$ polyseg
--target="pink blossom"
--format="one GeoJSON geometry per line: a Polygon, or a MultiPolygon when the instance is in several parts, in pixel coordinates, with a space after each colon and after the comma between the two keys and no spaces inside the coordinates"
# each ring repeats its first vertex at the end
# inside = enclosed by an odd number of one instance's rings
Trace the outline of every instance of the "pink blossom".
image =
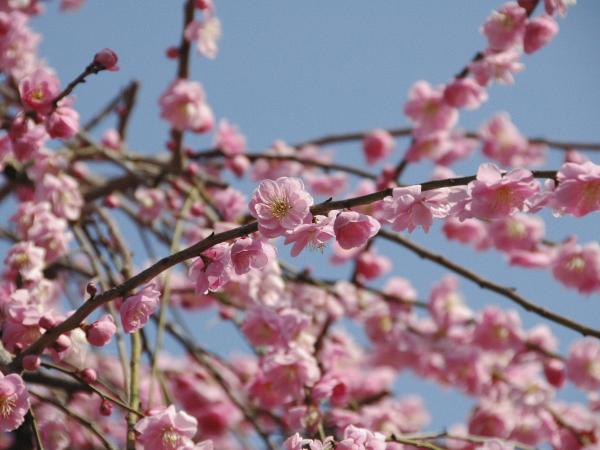
{"type": "Polygon", "coordinates": [[[35,155],[49,138],[46,130],[44,126],[36,123],[23,114],[19,114],[13,121],[9,131],[9,135],[12,145],[12,151],[16,159],[20,162],[26,162],[34,157],[35,155]]]}
{"type": "Polygon", "coordinates": [[[372,251],[365,251],[360,254],[356,260],[356,273],[361,279],[370,280],[380,277],[391,270],[392,266],[390,259],[382,255],[378,255],[372,251]]]}
{"type": "Polygon", "coordinates": [[[565,285],[577,289],[580,293],[588,294],[600,289],[600,245],[596,242],[592,242],[582,246],[577,244],[575,240],[571,240],[560,247],[552,264],[552,272],[555,278],[565,285]]]}
{"type": "Polygon", "coordinates": [[[592,391],[600,389],[600,345],[597,340],[586,338],[576,342],[571,346],[566,364],[568,379],[580,388],[592,391]]]}
{"type": "Polygon", "coordinates": [[[368,164],[373,164],[378,161],[387,158],[391,153],[395,145],[395,142],[392,136],[386,130],[380,129],[376,129],[365,135],[362,142],[363,150],[365,156],[367,160],[368,164]]]}
{"type": "Polygon", "coordinates": [[[566,15],[567,8],[572,5],[576,4],[576,0],[544,0],[545,9],[548,14],[553,15],[558,14],[562,16],[566,15]]]}
{"type": "Polygon", "coordinates": [[[469,68],[477,82],[483,86],[487,86],[492,80],[502,84],[512,84],[514,80],[513,74],[520,72],[524,68],[523,64],[519,62],[520,56],[520,52],[514,49],[501,52],[496,52],[489,50],[485,51],[482,58],[476,60],[469,64],[469,68]]]}
{"type": "Polygon", "coordinates": [[[477,219],[466,219],[462,221],[455,217],[448,217],[444,223],[442,230],[447,239],[459,241],[463,244],[471,244],[478,250],[484,250],[490,246],[490,241],[489,239],[486,225],[481,221],[477,219]]]}
{"type": "Polygon", "coordinates": [[[316,194],[325,196],[334,197],[346,190],[347,186],[347,177],[345,173],[337,171],[339,172],[321,174],[309,173],[305,173],[305,179],[311,191],[316,194]]]}
{"type": "Polygon", "coordinates": [[[539,184],[533,177],[532,173],[525,169],[515,169],[503,175],[501,171],[493,164],[485,163],[478,168],[476,180],[469,183],[468,188],[470,195],[470,201],[467,208],[471,212],[472,216],[484,219],[492,219],[504,217],[526,209],[527,205],[527,200],[539,192],[540,188],[539,184]]]}
{"type": "Polygon", "coordinates": [[[544,223],[541,218],[534,216],[518,213],[513,216],[493,221],[489,226],[489,232],[495,247],[500,250],[504,251],[519,250],[534,250],[538,244],[540,244],[544,236],[544,223]]]}
{"type": "Polygon", "coordinates": [[[218,41],[221,36],[221,23],[217,17],[211,17],[204,21],[193,20],[185,29],[185,38],[189,41],[197,45],[198,52],[208,58],[213,59],[216,57],[218,50],[218,41]]]}
{"type": "Polygon", "coordinates": [[[503,5],[498,11],[494,11],[484,24],[482,30],[488,40],[488,44],[489,48],[495,51],[502,51],[510,48],[521,42],[525,31],[525,23],[527,19],[527,11],[514,2],[510,2],[503,5]]]}
{"type": "Polygon", "coordinates": [[[468,430],[470,434],[481,436],[495,437],[507,439],[516,424],[515,412],[508,403],[501,403],[483,402],[473,411],[469,420],[469,426],[468,430]]]}
{"type": "Polygon", "coordinates": [[[566,371],[565,364],[563,361],[556,359],[551,359],[544,362],[543,370],[547,381],[555,388],[559,389],[563,386],[566,379],[566,371]]]}
{"type": "Polygon", "coordinates": [[[199,294],[205,294],[208,290],[215,291],[224,286],[230,280],[232,268],[230,248],[228,244],[222,243],[214,246],[202,253],[202,255],[193,262],[189,271],[189,277],[195,282],[196,292],[199,294]]]}
{"type": "Polygon", "coordinates": [[[87,341],[92,345],[97,346],[103,346],[109,343],[116,330],[116,326],[113,317],[106,313],[102,318],[94,322],[85,328],[87,341]]]}
{"type": "Polygon", "coordinates": [[[29,409],[29,397],[24,383],[20,375],[14,374],[4,375],[0,373],[0,431],[5,432],[11,431],[17,429],[24,421],[25,415],[29,409]]]}
{"type": "Polygon", "coordinates": [[[551,201],[552,206],[560,212],[565,212],[573,215],[576,217],[581,217],[591,212],[600,210],[600,165],[597,165],[590,161],[581,164],[571,163],[565,163],[557,173],[558,185],[554,192],[553,198],[551,201]]]}
{"type": "Polygon", "coordinates": [[[18,274],[25,281],[40,281],[43,277],[43,271],[45,264],[45,250],[28,241],[24,241],[13,245],[9,250],[5,258],[4,263],[8,271],[7,275],[13,280],[18,274]]]}
{"type": "Polygon", "coordinates": [[[527,21],[523,45],[525,53],[530,54],[535,52],[549,43],[559,31],[559,27],[557,22],[552,16],[546,15],[542,15],[527,21]]]}
{"type": "Polygon", "coordinates": [[[451,276],[446,276],[433,287],[429,297],[428,308],[431,315],[438,326],[442,329],[446,329],[455,324],[463,324],[474,316],[471,309],[465,304],[464,299],[458,291],[458,282],[456,278],[451,276]]]}
{"type": "Polygon", "coordinates": [[[213,127],[214,120],[212,111],[205,101],[205,95],[202,87],[198,82],[181,79],[172,82],[167,89],[161,96],[159,101],[161,108],[161,117],[165,119],[176,129],[180,131],[190,130],[194,132],[201,133],[207,131],[213,127]]]}
{"type": "Polygon", "coordinates": [[[380,228],[380,224],[377,220],[370,216],[353,211],[343,211],[336,216],[333,227],[336,239],[341,248],[347,250],[354,248],[360,247],[377,234],[380,228]]]}
{"type": "Polygon", "coordinates": [[[488,350],[497,351],[501,351],[518,348],[522,345],[523,339],[523,332],[521,328],[521,323],[518,314],[514,310],[505,311],[493,306],[489,306],[483,310],[477,318],[477,323],[473,335],[474,342],[482,348],[488,350]]]}
{"type": "MultiPolygon", "coordinates": [[[[254,180],[271,179],[276,179],[280,177],[299,176],[303,173],[304,166],[300,163],[295,161],[268,159],[257,159],[254,163],[252,176],[254,180]]],[[[296,156],[296,150],[281,140],[276,140],[271,147],[266,153],[267,155],[282,156],[296,156]]]]}
{"type": "Polygon", "coordinates": [[[246,156],[242,155],[237,155],[232,158],[227,158],[225,161],[225,166],[230,170],[238,177],[242,177],[249,168],[251,164],[249,160],[246,156]]]}
{"type": "Polygon", "coordinates": [[[53,102],[60,92],[60,82],[54,73],[46,69],[38,69],[30,75],[23,78],[19,84],[19,92],[22,103],[27,108],[38,112],[42,114],[48,114],[52,109],[53,102]]]}
{"type": "Polygon", "coordinates": [[[249,204],[250,214],[258,220],[259,231],[266,237],[271,238],[279,236],[301,224],[309,221],[312,217],[309,208],[313,203],[313,199],[305,189],[302,181],[296,178],[282,177],[275,180],[263,180],[254,192],[249,204]]]}
{"type": "Polygon", "coordinates": [[[145,417],[138,421],[135,426],[135,429],[139,434],[137,441],[142,450],[172,450],[187,446],[193,446],[192,438],[194,437],[197,431],[197,420],[184,411],[176,412],[175,405],[170,405],[167,409],[145,417]]]}
{"type": "Polygon", "coordinates": [[[486,101],[488,97],[484,88],[472,78],[456,78],[444,88],[444,99],[448,105],[456,108],[477,109],[482,103],[486,101]]]}
{"type": "Polygon", "coordinates": [[[293,257],[297,256],[307,245],[313,249],[323,250],[327,242],[335,236],[332,223],[335,216],[335,212],[330,212],[328,216],[317,215],[313,217],[313,222],[309,223],[301,224],[286,234],[284,244],[294,243],[290,252],[293,257]]]}
{"type": "Polygon", "coordinates": [[[116,129],[112,128],[108,128],[104,133],[101,139],[101,143],[105,148],[117,151],[121,149],[122,144],[121,137],[116,129]]]}
{"type": "Polygon", "coordinates": [[[95,54],[93,60],[94,64],[101,66],[105,69],[111,71],[119,71],[118,62],[118,55],[112,50],[108,48],[105,48],[95,54]]]}
{"type": "Polygon", "coordinates": [[[161,293],[154,284],[149,284],[133,295],[127,298],[121,305],[120,310],[121,321],[125,332],[130,333],[137,331],[147,323],[149,316],[155,312],[159,305],[161,293]]]}
{"type": "Polygon", "coordinates": [[[305,315],[294,309],[285,309],[277,311],[260,305],[256,305],[248,309],[241,328],[244,334],[253,345],[260,346],[266,345],[283,347],[288,346],[309,323],[309,318],[305,315]]]}
{"type": "Polygon", "coordinates": [[[226,156],[231,157],[242,154],[246,151],[246,139],[244,135],[240,133],[237,127],[231,124],[226,120],[221,120],[217,128],[217,133],[215,139],[215,146],[221,150],[226,156]]]}
{"type": "Polygon", "coordinates": [[[422,137],[438,131],[445,130],[453,127],[456,123],[458,118],[458,114],[456,109],[445,103],[442,89],[438,88],[434,89],[425,81],[419,81],[413,85],[409,93],[409,98],[407,103],[405,104],[404,111],[416,128],[414,132],[415,136],[422,137]]]}
{"type": "Polygon", "coordinates": [[[78,220],[81,210],[84,204],[84,201],[79,188],[79,183],[72,177],[63,173],[56,175],[47,172],[40,183],[36,187],[36,199],[44,201],[48,201],[52,206],[53,213],[57,216],[69,220],[78,220]]]}
{"type": "Polygon", "coordinates": [[[164,190],[152,188],[139,187],[135,192],[134,195],[139,204],[139,208],[138,215],[141,220],[146,221],[152,221],[158,218],[163,213],[166,208],[166,196],[164,190]]]}
{"type": "Polygon", "coordinates": [[[385,435],[377,432],[372,432],[364,428],[358,428],[353,425],[349,425],[345,428],[343,438],[336,446],[336,450],[385,450],[387,447],[385,435]]]}
{"type": "Polygon", "coordinates": [[[51,138],[70,139],[75,135],[79,129],[79,115],[77,111],[67,106],[59,106],[51,113],[46,122],[46,128],[51,138]]]}
{"type": "Polygon", "coordinates": [[[249,237],[237,239],[231,248],[231,261],[235,271],[239,275],[246,273],[251,269],[262,269],[271,259],[275,258],[276,254],[275,248],[262,240],[249,237]]]}
{"type": "Polygon", "coordinates": [[[427,233],[433,221],[433,217],[442,218],[447,216],[450,208],[447,198],[448,189],[440,189],[422,192],[420,184],[406,187],[394,188],[392,192],[392,197],[386,197],[384,200],[384,218],[392,223],[392,228],[397,231],[402,231],[406,229],[411,232],[418,226],[422,226],[427,233]]]}

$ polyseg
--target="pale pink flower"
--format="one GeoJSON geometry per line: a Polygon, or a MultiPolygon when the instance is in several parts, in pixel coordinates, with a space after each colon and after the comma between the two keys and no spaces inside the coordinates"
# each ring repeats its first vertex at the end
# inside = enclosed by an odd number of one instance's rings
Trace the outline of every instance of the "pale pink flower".
{"type": "Polygon", "coordinates": [[[486,350],[498,351],[502,351],[519,348],[523,345],[523,332],[518,314],[514,310],[505,311],[493,306],[489,306],[482,311],[477,318],[477,322],[473,335],[473,339],[475,344],[486,350]]]}
{"type": "Polygon", "coordinates": [[[450,106],[445,102],[442,89],[438,88],[434,89],[425,81],[419,81],[412,86],[410,91],[408,100],[404,107],[404,111],[416,128],[413,133],[416,137],[422,137],[438,131],[446,130],[452,128],[456,123],[458,119],[458,113],[456,109],[450,106]]]}
{"type": "Polygon", "coordinates": [[[376,432],[372,432],[364,428],[358,428],[353,425],[349,425],[345,428],[342,440],[338,442],[336,446],[335,445],[336,450],[385,450],[387,447],[385,436],[381,433],[376,432]]]}
{"type": "Polygon", "coordinates": [[[53,102],[60,92],[60,81],[53,72],[42,68],[37,70],[30,75],[23,78],[19,84],[19,92],[22,103],[27,109],[36,111],[42,114],[48,114],[52,109],[53,102]]]}
{"type": "Polygon", "coordinates": [[[376,129],[365,135],[362,142],[363,152],[369,165],[373,164],[388,157],[391,153],[395,145],[394,139],[387,130],[380,129],[376,129]]]}
{"type": "Polygon", "coordinates": [[[326,216],[318,215],[313,217],[313,222],[309,223],[301,224],[286,234],[284,244],[294,243],[290,253],[293,257],[297,256],[307,245],[312,249],[323,250],[327,242],[335,236],[333,229],[333,222],[336,212],[332,211],[326,216]]]}
{"type": "Polygon", "coordinates": [[[205,101],[205,95],[202,87],[198,82],[181,79],[172,82],[161,96],[159,100],[161,108],[161,117],[165,119],[175,128],[180,131],[190,130],[194,132],[202,133],[212,128],[214,119],[212,111],[205,101]]]}
{"type": "Polygon", "coordinates": [[[356,272],[359,277],[366,280],[369,280],[377,278],[383,275],[391,270],[392,266],[390,259],[385,256],[377,254],[371,251],[364,251],[356,258],[356,272]]]}
{"type": "Polygon", "coordinates": [[[165,191],[160,189],[140,187],[135,190],[134,196],[138,202],[139,206],[138,215],[141,220],[146,221],[152,221],[158,218],[166,209],[166,198],[165,191]]]}
{"type": "Polygon", "coordinates": [[[216,17],[211,17],[204,21],[193,20],[185,29],[185,38],[189,41],[196,44],[199,53],[211,59],[215,58],[218,52],[218,42],[222,34],[220,20],[216,17]]]}
{"type": "MultiPolygon", "coordinates": [[[[259,159],[254,162],[252,176],[254,180],[270,179],[274,180],[281,177],[294,177],[299,176],[305,172],[304,166],[300,163],[296,161],[268,159],[259,159]]],[[[267,155],[282,156],[297,156],[295,149],[284,142],[280,140],[276,140],[270,149],[266,153],[267,155]]]]}
{"type": "Polygon", "coordinates": [[[5,267],[8,271],[7,275],[12,279],[16,278],[17,274],[21,276],[24,281],[40,281],[43,277],[43,270],[45,266],[45,249],[36,246],[33,242],[25,241],[13,245],[9,250],[4,261],[5,267]]]}
{"type": "Polygon", "coordinates": [[[25,385],[21,376],[14,374],[4,375],[0,373],[0,431],[5,432],[12,431],[18,428],[24,421],[25,415],[29,409],[29,397],[25,385]]]}
{"type": "Polygon", "coordinates": [[[493,403],[490,401],[486,401],[478,405],[472,413],[469,421],[468,430],[470,434],[481,436],[504,438],[507,439],[516,424],[515,410],[507,403],[493,403]]]}
{"type": "Polygon", "coordinates": [[[535,52],[549,43],[559,31],[559,27],[556,21],[552,16],[546,15],[542,15],[529,20],[527,21],[523,46],[525,53],[530,54],[535,52]]]}
{"type": "Polygon", "coordinates": [[[525,169],[515,169],[503,175],[501,171],[493,164],[485,163],[479,167],[476,180],[469,183],[468,188],[470,200],[466,208],[472,216],[484,219],[492,219],[504,217],[526,209],[528,200],[541,190],[539,184],[533,177],[532,173],[525,169]]]}
{"type": "Polygon", "coordinates": [[[474,61],[469,64],[469,68],[477,82],[483,86],[487,86],[492,81],[504,84],[510,84],[514,83],[514,79],[513,74],[520,72],[525,67],[519,61],[521,55],[519,51],[514,49],[501,52],[495,52],[487,49],[483,57],[474,61]]]}
{"type": "Polygon", "coordinates": [[[581,217],[591,212],[600,210],[600,165],[597,165],[590,161],[581,164],[567,163],[562,166],[557,175],[558,185],[554,192],[553,198],[551,201],[552,206],[560,212],[565,212],[573,215],[576,217],[581,217]]]}
{"type": "Polygon", "coordinates": [[[552,272],[555,278],[565,285],[577,289],[580,293],[588,294],[600,289],[600,245],[596,242],[591,242],[583,246],[578,244],[572,239],[560,247],[552,264],[552,272]]]}
{"type": "Polygon", "coordinates": [[[260,346],[266,345],[283,347],[288,346],[309,323],[309,317],[294,309],[284,309],[277,311],[261,305],[256,305],[247,310],[241,329],[247,338],[253,345],[260,346]]]}
{"type": "Polygon", "coordinates": [[[57,216],[69,220],[78,220],[81,210],[84,205],[84,201],[80,191],[79,184],[74,178],[64,173],[59,173],[57,176],[47,172],[40,183],[36,187],[36,199],[49,202],[52,206],[53,213],[57,216]]]}
{"type": "Polygon", "coordinates": [[[319,174],[315,173],[306,173],[304,177],[311,191],[316,194],[330,197],[334,197],[346,190],[347,186],[347,177],[345,173],[339,171],[332,173],[323,173],[319,174]]]}
{"type": "Polygon", "coordinates": [[[422,226],[427,233],[435,218],[443,218],[447,216],[450,208],[447,198],[448,190],[444,189],[431,190],[422,192],[420,185],[413,185],[413,186],[394,188],[392,192],[392,196],[384,198],[384,205],[383,214],[385,219],[392,223],[392,228],[397,231],[402,231],[407,229],[410,233],[418,226],[422,226]]]}
{"type": "Polygon", "coordinates": [[[224,154],[229,157],[233,157],[242,154],[246,151],[246,139],[244,135],[240,133],[239,129],[235,126],[231,124],[226,120],[221,120],[218,125],[215,140],[215,146],[224,154]]]}
{"type": "Polygon", "coordinates": [[[36,152],[38,152],[47,140],[49,136],[45,128],[42,124],[37,124],[32,120],[23,114],[19,114],[13,121],[10,128],[9,133],[10,140],[12,144],[12,151],[16,159],[20,162],[26,162],[36,156],[36,152]]]}
{"type": "Polygon", "coordinates": [[[92,345],[97,346],[103,346],[109,343],[117,328],[116,327],[113,317],[109,314],[105,314],[105,315],[85,328],[86,337],[88,342],[92,345]]]}
{"type": "Polygon", "coordinates": [[[231,251],[229,245],[225,243],[221,243],[214,246],[202,253],[202,255],[193,262],[189,270],[189,277],[194,281],[197,294],[204,294],[208,291],[216,291],[225,285],[231,277],[232,268],[231,263],[231,251]]]}
{"type": "Polygon", "coordinates": [[[525,25],[527,18],[527,11],[515,2],[510,2],[503,5],[498,11],[494,11],[490,17],[485,22],[481,30],[485,35],[488,41],[489,48],[495,51],[502,51],[510,48],[521,42],[525,31],[525,25]]]}
{"type": "Polygon", "coordinates": [[[534,216],[519,213],[512,216],[492,221],[488,228],[490,235],[495,247],[500,250],[508,252],[514,250],[534,250],[544,237],[544,223],[541,218],[534,216]]]}
{"type": "Polygon", "coordinates": [[[425,408],[422,399],[414,394],[403,398],[389,398],[373,404],[365,405],[360,412],[364,419],[364,424],[368,429],[381,431],[387,434],[393,433],[398,435],[406,433],[416,433],[430,422],[430,417],[425,408]]]}
{"type": "Polygon", "coordinates": [[[103,67],[105,69],[111,71],[119,71],[118,62],[118,55],[112,50],[108,48],[105,48],[95,54],[93,59],[93,63],[103,67]]]}
{"type": "Polygon", "coordinates": [[[348,250],[354,248],[360,247],[379,232],[380,224],[377,220],[370,216],[353,211],[343,211],[336,216],[333,227],[336,239],[341,248],[348,250]]]}
{"type": "Polygon", "coordinates": [[[416,162],[423,159],[427,159],[435,161],[443,157],[450,149],[451,145],[447,131],[442,131],[435,133],[429,134],[423,137],[415,137],[412,142],[406,154],[406,160],[410,162],[416,162]]]}
{"type": "Polygon", "coordinates": [[[113,128],[109,128],[103,134],[100,142],[105,148],[117,151],[121,150],[122,142],[121,137],[118,131],[113,128]]]}
{"type": "Polygon", "coordinates": [[[75,135],[79,129],[79,115],[77,111],[66,105],[62,105],[58,107],[51,113],[46,122],[46,129],[51,138],[69,139],[75,135]]]}
{"type": "Polygon", "coordinates": [[[490,246],[490,241],[485,223],[477,219],[466,219],[462,221],[455,217],[448,217],[444,223],[442,230],[447,239],[451,240],[455,240],[464,244],[470,244],[478,250],[484,250],[490,246]]]}
{"type": "Polygon", "coordinates": [[[271,238],[279,236],[301,224],[309,222],[312,217],[309,209],[313,202],[313,198],[305,190],[302,181],[296,178],[282,177],[275,180],[263,180],[254,192],[249,204],[250,214],[257,219],[259,230],[265,237],[271,238]]]}
{"type": "Polygon", "coordinates": [[[483,86],[475,81],[474,79],[465,77],[461,78],[456,78],[444,88],[444,98],[447,104],[453,107],[457,108],[476,109],[484,102],[488,100],[488,96],[483,86]]]}
{"type": "Polygon", "coordinates": [[[217,190],[213,195],[212,198],[214,205],[221,215],[224,220],[232,222],[239,217],[244,211],[246,207],[246,196],[238,190],[230,186],[226,188],[217,190]]]}
{"type": "Polygon", "coordinates": [[[600,345],[597,340],[586,338],[576,342],[571,346],[566,364],[568,379],[580,388],[592,391],[600,389],[600,345]]]}
{"type": "Polygon", "coordinates": [[[236,274],[240,275],[246,273],[251,269],[262,269],[271,259],[275,258],[276,254],[275,248],[262,240],[249,237],[236,239],[236,241],[231,248],[231,261],[236,274]]]}
{"type": "Polygon", "coordinates": [[[149,284],[133,295],[127,298],[122,304],[120,308],[120,315],[123,328],[126,333],[131,333],[136,331],[143,327],[147,322],[151,314],[155,312],[159,306],[161,293],[154,284],[149,284]]]}
{"type": "Polygon", "coordinates": [[[242,177],[249,168],[250,168],[251,164],[248,158],[244,155],[237,155],[233,157],[225,159],[225,166],[230,170],[238,177],[242,177]]]}
{"type": "Polygon", "coordinates": [[[473,318],[473,312],[466,304],[463,297],[458,290],[458,280],[454,277],[450,276],[446,276],[433,287],[429,296],[428,307],[430,314],[440,329],[446,329],[455,324],[463,324],[473,318]]]}
{"type": "Polygon", "coordinates": [[[191,416],[184,411],[177,412],[174,405],[170,405],[167,409],[145,417],[138,421],[135,426],[135,429],[138,434],[137,441],[142,450],[173,450],[188,446],[193,446],[192,438],[194,437],[197,431],[197,419],[191,416]]]}
{"type": "Polygon", "coordinates": [[[544,4],[546,12],[551,15],[558,14],[562,16],[566,15],[567,9],[568,7],[576,4],[576,0],[544,0],[544,4]]]}

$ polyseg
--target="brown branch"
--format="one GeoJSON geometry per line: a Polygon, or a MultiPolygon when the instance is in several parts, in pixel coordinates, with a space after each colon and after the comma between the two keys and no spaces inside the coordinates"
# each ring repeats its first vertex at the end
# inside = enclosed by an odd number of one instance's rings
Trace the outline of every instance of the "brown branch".
{"type": "Polygon", "coordinates": [[[71,94],[72,92],[78,84],[82,84],[86,82],[86,78],[92,74],[96,74],[107,69],[104,66],[95,62],[91,62],[84,70],[84,71],[68,84],[64,90],[53,100],[53,108],[55,109],[60,101],[64,98],[71,94]]]}
{"type": "Polygon", "coordinates": [[[390,241],[398,244],[408,249],[422,258],[432,261],[473,282],[481,287],[506,297],[526,310],[579,333],[585,336],[593,336],[600,339],[600,330],[595,329],[581,324],[537,305],[533,303],[516,293],[515,289],[503,286],[493,282],[449,260],[443,256],[432,252],[397,234],[392,233],[381,229],[378,235],[390,241]]]}

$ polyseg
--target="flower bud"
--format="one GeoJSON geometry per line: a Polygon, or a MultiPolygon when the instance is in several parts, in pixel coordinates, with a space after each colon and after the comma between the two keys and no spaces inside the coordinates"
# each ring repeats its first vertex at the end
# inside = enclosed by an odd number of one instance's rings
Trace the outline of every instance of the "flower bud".
{"type": "Polygon", "coordinates": [[[120,69],[117,65],[118,59],[118,55],[111,49],[106,48],[95,54],[93,62],[98,65],[102,66],[105,69],[111,71],[117,71],[120,69]]]}
{"type": "Polygon", "coordinates": [[[87,327],[85,331],[87,340],[91,345],[98,346],[103,346],[109,343],[116,330],[116,326],[113,317],[107,314],[87,327]]]}

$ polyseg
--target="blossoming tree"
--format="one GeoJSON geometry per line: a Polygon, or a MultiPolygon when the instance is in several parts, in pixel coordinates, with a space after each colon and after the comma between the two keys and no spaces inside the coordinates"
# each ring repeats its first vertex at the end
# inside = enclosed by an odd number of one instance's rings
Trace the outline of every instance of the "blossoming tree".
{"type": "MultiPolygon", "coordinates": [[[[403,108],[410,127],[334,134],[292,145],[277,140],[267,151],[249,152],[239,127],[215,116],[204,88],[189,68],[191,58],[217,58],[221,24],[212,0],[179,0],[184,19],[179,44],[166,49],[165,59],[177,68],[158,99],[161,117],[170,128],[166,151],[154,155],[128,146],[127,130],[138,92],[139,82],[130,83],[83,124],[73,92],[127,63],[109,48],[97,51],[72,80],[43,60],[31,19],[45,10],[42,0],[0,0],[0,88],[2,183],[0,197],[7,215],[0,228],[6,249],[1,284],[0,449],[135,449],[152,450],[217,449],[406,450],[419,449],[488,450],[546,448],[557,450],[596,450],[600,448],[600,329],[551,310],[542,299],[527,298],[509,284],[491,279],[411,239],[414,230],[435,233],[481,252],[501,252],[510,266],[548,271],[557,283],[581,295],[600,293],[600,245],[545,235],[545,222],[561,216],[590,217],[600,211],[600,166],[592,160],[600,145],[527,138],[504,112],[494,115],[476,133],[458,129],[460,111],[479,109],[495,83],[512,84],[525,56],[540,51],[553,40],[572,0],[523,0],[498,5],[480,28],[487,45],[441,86],[417,80],[410,89],[403,108]],[[468,417],[458,417],[444,429],[427,429],[429,414],[419,396],[399,397],[394,391],[394,380],[405,371],[473,398],[468,417]],[[198,339],[187,316],[200,317],[212,310],[242,336],[248,352],[227,358],[198,339]],[[420,295],[378,242],[403,248],[449,273],[420,295]],[[459,277],[504,298],[513,307],[471,309],[460,292],[459,277]],[[322,148],[349,143],[362,151],[367,168],[350,165],[322,148]],[[402,179],[423,161],[434,162],[434,174],[417,184],[402,179]],[[462,177],[453,172],[456,162],[470,163],[478,152],[487,160],[462,177]],[[316,248],[319,270],[305,270],[293,261],[316,248]],[[346,279],[332,279],[325,264],[347,264],[353,273],[346,279]],[[549,151],[562,152],[562,164],[536,171],[549,151]],[[560,347],[554,329],[566,329],[578,336],[566,349],[560,347]],[[213,147],[200,149],[187,143],[192,135],[211,135],[213,147]],[[536,315],[537,325],[526,329],[519,315],[525,310],[536,315]],[[559,399],[566,386],[578,390],[579,401],[559,399]],[[96,128],[108,117],[116,118],[116,126],[96,134],[96,128]],[[143,236],[144,248],[133,244],[133,234],[143,236]]],[[[69,12],[82,6],[82,0],[61,0],[60,7],[69,12]]]]}

